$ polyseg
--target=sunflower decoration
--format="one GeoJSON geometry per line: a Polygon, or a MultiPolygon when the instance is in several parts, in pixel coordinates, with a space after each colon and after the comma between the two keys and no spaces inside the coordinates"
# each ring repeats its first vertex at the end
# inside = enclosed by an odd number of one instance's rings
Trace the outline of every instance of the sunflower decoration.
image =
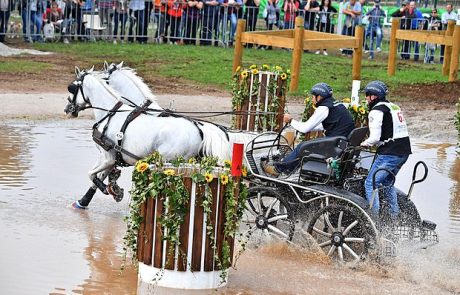
{"type": "Polygon", "coordinates": [[[258,68],[257,65],[253,64],[248,68],[252,70],[254,69],[257,69],[258,68]]]}
{"type": "Polygon", "coordinates": [[[253,75],[257,75],[259,72],[259,70],[257,69],[252,69],[251,71],[253,75]]]}
{"type": "Polygon", "coordinates": [[[205,179],[207,183],[213,182],[212,181],[213,179],[213,175],[210,173],[206,173],[205,175],[205,179]]]}
{"type": "Polygon", "coordinates": [[[165,175],[170,176],[174,176],[176,174],[174,169],[166,169],[164,172],[165,175]]]}
{"type": "Polygon", "coordinates": [[[224,163],[224,167],[227,168],[231,168],[231,161],[229,160],[225,160],[224,163]]]}
{"type": "Polygon", "coordinates": [[[189,164],[196,164],[197,162],[195,158],[193,157],[191,158],[189,158],[188,163],[189,164]]]}
{"type": "Polygon", "coordinates": [[[270,69],[269,65],[265,64],[262,65],[262,70],[266,71],[270,69]]]}
{"type": "Polygon", "coordinates": [[[351,103],[351,99],[349,98],[343,98],[342,101],[342,103],[348,104],[351,103]]]}
{"type": "Polygon", "coordinates": [[[280,76],[280,77],[282,80],[286,80],[288,76],[287,75],[286,73],[282,73],[280,76]]]}
{"type": "Polygon", "coordinates": [[[244,70],[243,72],[242,70],[241,76],[243,79],[247,78],[249,74],[250,73],[246,70],[244,70]]]}
{"type": "Polygon", "coordinates": [[[244,165],[241,170],[241,173],[243,177],[247,177],[248,173],[247,169],[244,165]]]}
{"type": "Polygon", "coordinates": [[[143,173],[149,168],[149,164],[145,162],[139,162],[136,166],[136,171],[142,173],[143,173]]]}
{"type": "Polygon", "coordinates": [[[229,180],[229,176],[225,174],[221,174],[220,178],[221,182],[221,184],[225,185],[228,184],[229,180]]]}
{"type": "Polygon", "coordinates": [[[363,100],[358,104],[349,105],[348,108],[357,127],[363,126],[367,126],[369,109],[368,111],[367,101],[363,100]]]}

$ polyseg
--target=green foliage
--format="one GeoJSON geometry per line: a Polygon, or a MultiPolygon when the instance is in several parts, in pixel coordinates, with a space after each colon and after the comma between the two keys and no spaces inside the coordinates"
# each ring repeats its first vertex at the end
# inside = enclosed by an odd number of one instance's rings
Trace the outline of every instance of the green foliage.
{"type": "Polygon", "coordinates": [[[48,63],[42,62],[22,60],[5,60],[0,62],[0,73],[39,73],[45,70],[49,69],[53,67],[53,65],[48,63]]]}
{"type": "Polygon", "coordinates": [[[460,97],[459,100],[456,104],[457,110],[457,111],[455,115],[455,125],[457,129],[458,134],[458,138],[459,142],[458,145],[460,145],[460,97]]]}
{"type": "MultiPolygon", "coordinates": [[[[227,276],[227,270],[231,265],[230,246],[228,239],[233,238],[238,229],[238,225],[243,213],[247,192],[246,188],[241,182],[239,188],[240,192],[238,200],[235,196],[236,182],[229,174],[230,163],[226,162],[224,168],[216,168],[218,162],[216,158],[210,157],[202,158],[199,163],[193,158],[189,160],[187,165],[182,157],[169,164],[164,163],[159,153],[155,152],[147,158],[137,162],[132,175],[133,186],[131,192],[130,214],[124,219],[127,223],[127,231],[124,238],[124,252],[131,251],[133,260],[137,260],[137,238],[143,219],[141,215],[141,206],[150,198],[163,200],[165,209],[158,221],[165,230],[162,234],[163,239],[170,242],[168,251],[172,251],[180,245],[179,230],[184,221],[187,211],[190,195],[184,183],[184,172],[197,184],[197,193],[202,193],[202,201],[201,205],[207,217],[206,228],[208,236],[211,241],[211,246],[215,253],[215,259],[221,268],[223,281],[227,276]],[[216,243],[211,219],[213,203],[213,196],[209,184],[214,181],[217,172],[217,180],[225,187],[224,200],[224,238],[222,254],[217,253],[216,243]]],[[[179,253],[180,256],[186,253],[179,253]]]]}

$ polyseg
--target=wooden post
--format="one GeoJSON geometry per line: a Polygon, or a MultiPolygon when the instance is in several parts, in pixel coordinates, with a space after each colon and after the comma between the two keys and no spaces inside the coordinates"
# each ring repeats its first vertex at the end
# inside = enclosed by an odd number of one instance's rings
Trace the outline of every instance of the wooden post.
{"type": "Polygon", "coordinates": [[[300,16],[295,19],[294,41],[292,59],[291,74],[290,91],[294,91],[298,89],[298,84],[300,73],[300,69],[301,59],[303,52],[304,30],[304,19],[300,16]]]}
{"type": "Polygon", "coordinates": [[[361,72],[362,52],[364,36],[364,26],[360,25],[359,25],[355,27],[355,38],[357,42],[356,46],[354,49],[353,57],[352,72],[352,80],[361,80],[361,72]]]}
{"type": "MultiPolygon", "coordinates": [[[[449,76],[449,82],[453,82],[457,80],[458,74],[459,63],[460,43],[460,25],[456,25],[454,31],[453,36],[453,40],[452,44],[450,65],[449,76]]],[[[447,57],[447,55],[444,56],[447,57]]]]}
{"type": "Polygon", "coordinates": [[[400,26],[400,18],[394,18],[393,17],[392,22],[390,37],[390,44],[388,62],[388,67],[387,72],[388,76],[393,76],[395,75],[396,65],[397,45],[396,33],[400,26]]]}
{"type": "Polygon", "coordinates": [[[241,18],[238,22],[236,34],[235,46],[234,53],[234,57],[233,64],[232,73],[235,73],[237,67],[242,65],[243,47],[241,40],[243,35],[241,34],[245,32],[246,22],[246,21],[242,19],[241,18]]]}
{"type": "MultiPolygon", "coordinates": [[[[446,76],[449,74],[449,69],[451,62],[451,60],[452,46],[445,46],[444,57],[443,65],[442,69],[442,73],[445,77],[446,76]]],[[[445,36],[453,36],[455,26],[456,22],[452,20],[449,20],[448,23],[447,31],[445,32],[445,36]]]]}

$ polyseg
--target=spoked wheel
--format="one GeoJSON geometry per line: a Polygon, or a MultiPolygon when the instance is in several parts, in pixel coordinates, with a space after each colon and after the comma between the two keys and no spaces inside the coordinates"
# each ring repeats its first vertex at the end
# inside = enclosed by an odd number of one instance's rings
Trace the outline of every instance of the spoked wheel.
{"type": "Polygon", "coordinates": [[[325,254],[333,260],[341,263],[358,262],[367,255],[370,245],[375,239],[375,234],[370,226],[370,222],[358,209],[347,206],[337,205],[330,205],[319,210],[312,218],[309,224],[307,231],[317,242],[319,246],[325,254]]]}
{"type": "Polygon", "coordinates": [[[270,188],[254,187],[249,190],[247,201],[247,209],[244,214],[241,222],[243,234],[249,239],[254,236],[264,237],[268,237],[272,236],[278,239],[290,241],[293,237],[295,224],[294,222],[293,213],[288,204],[277,192],[270,188]]]}

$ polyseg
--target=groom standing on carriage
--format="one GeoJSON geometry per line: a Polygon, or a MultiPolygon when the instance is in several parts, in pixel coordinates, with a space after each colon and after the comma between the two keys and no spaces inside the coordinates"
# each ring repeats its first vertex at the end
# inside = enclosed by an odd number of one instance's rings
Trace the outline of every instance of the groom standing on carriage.
{"type": "MultiPolygon", "coordinates": [[[[333,96],[333,90],[327,83],[317,83],[311,88],[312,100],[316,107],[315,111],[309,119],[305,122],[294,120],[290,114],[285,114],[283,120],[285,123],[290,124],[295,129],[300,132],[305,133],[312,131],[324,131],[326,137],[341,136],[347,137],[355,127],[353,119],[350,113],[343,104],[335,102],[333,96]]],[[[265,173],[277,177],[281,173],[290,173],[298,167],[305,150],[309,142],[305,142],[297,145],[295,149],[283,158],[281,162],[276,162],[272,164],[268,164],[268,160],[262,160],[261,164],[265,173]]]]}

